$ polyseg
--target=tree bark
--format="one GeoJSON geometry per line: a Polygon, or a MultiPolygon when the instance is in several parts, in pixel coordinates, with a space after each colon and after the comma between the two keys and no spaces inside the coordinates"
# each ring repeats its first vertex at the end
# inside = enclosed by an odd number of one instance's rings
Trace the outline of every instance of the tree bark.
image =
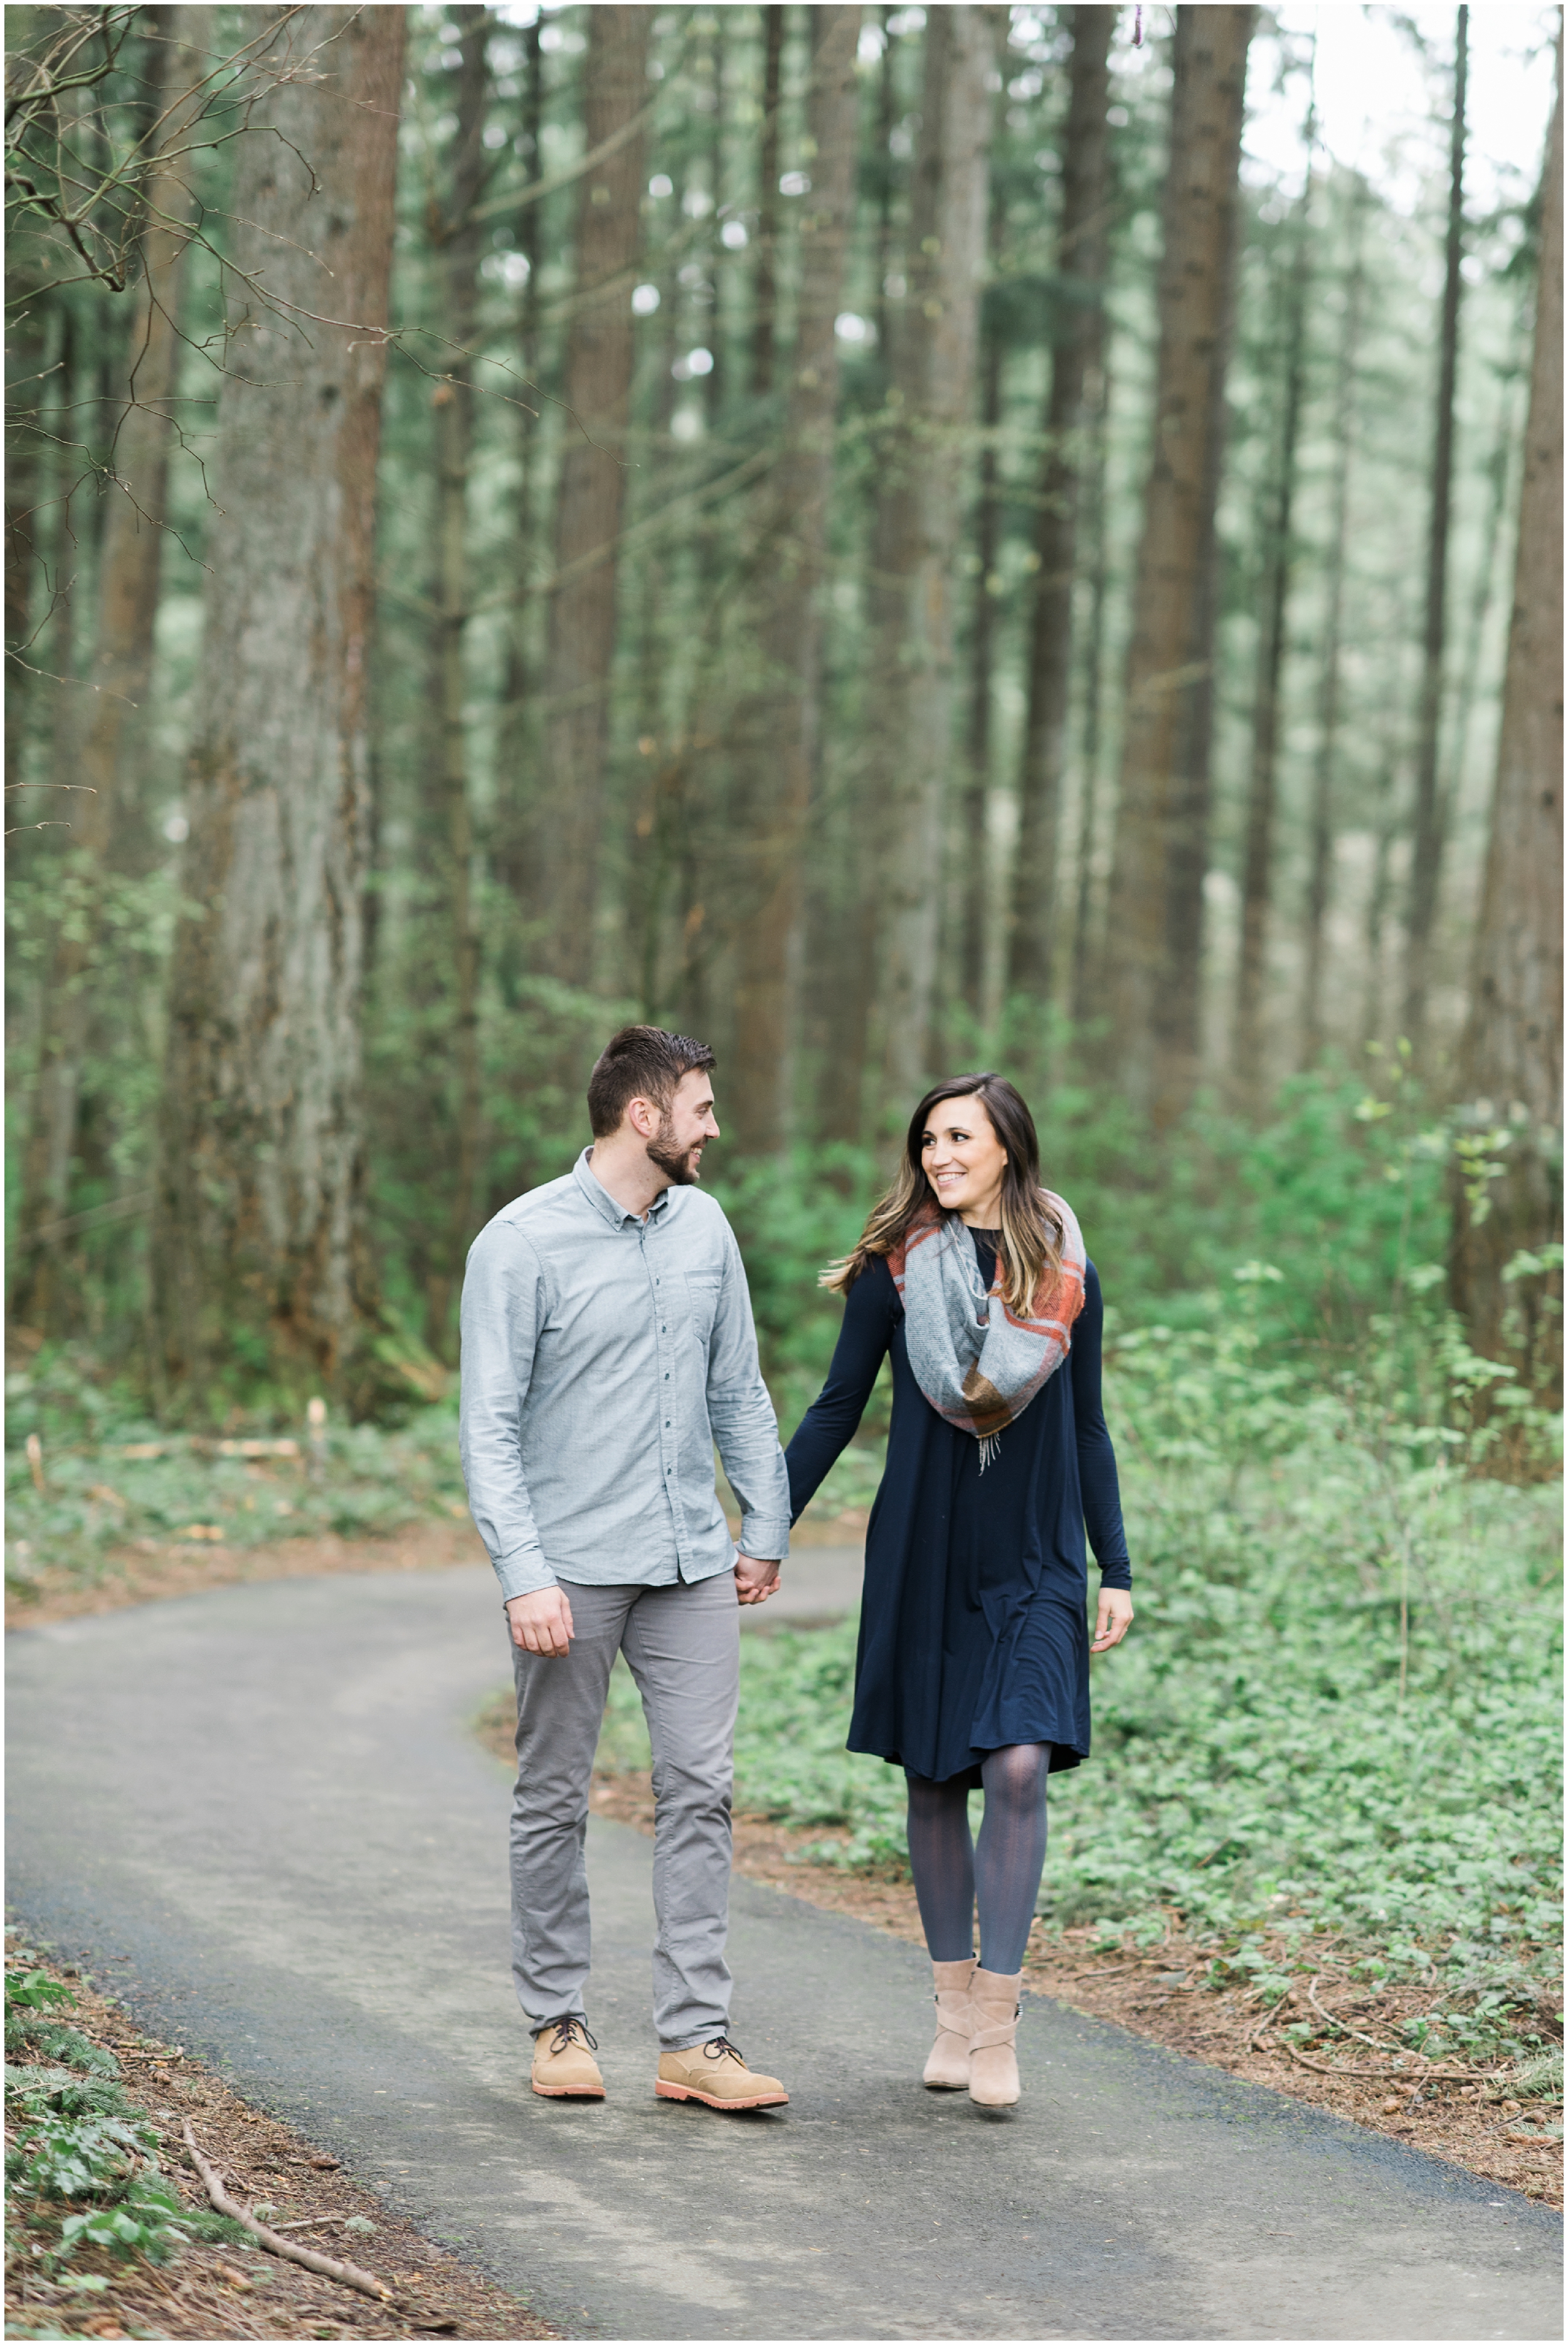
{"type": "Polygon", "coordinates": [[[42,431],[38,411],[43,405],[49,293],[34,253],[20,260],[14,252],[10,264],[13,282],[21,292],[6,334],[6,453],[5,492],[5,777],[13,787],[20,783],[24,713],[28,696],[29,668],[37,665],[32,645],[37,551],[35,540],[40,499],[42,431]]]}
{"type": "Polygon", "coordinates": [[[1280,697],[1295,551],[1292,540],[1299,438],[1304,395],[1306,330],[1311,283],[1310,214],[1316,126],[1315,108],[1309,111],[1306,133],[1306,179],[1295,225],[1295,241],[1285,287],[1283,377],[1276,469],[1264,518],[1264,563],[1242,879],[1240,934],[1233,1018],[1233,1068],[1238,1094],[1246,1102],[1256,1103],[1264,1071],[1265,1026],[1269,986],[1268,952],[1277,798],[1280,697]]]}
{"type": "MultiPolygon", "coordinates": [[[[821,1022],[823,1046],[817,1088],[819,1135],[855,1144],[863,1137],[876,980],[882,811],[878,773],[868,769],[857,822],[848,828],[835,817],[826,852],[837,855],[837,868],[814,912],[820,999],[829,1009],[821,1022]]],[[[895,198],[898,168],[891,145],[895,121],[893,9],[884,5],[878,13],[882,40],[876,95],[875,293],[877,390],[885,410],[898,371],[903,308],[886,292],[895,251],[895,198]]],[[[866,562],[865,594],[874,645],[885,618],[880,568],[887,513],[885,500],[875,505],[866,562]]]]}
{"type": "Polygon", "coordinates": [[[1355,398],[1365,296],[1364,237],[1368,190],[1358,175],[1351,198],[1351,255],[1336,372],[1331,434],[1334,460],[1328,550],[1328,603],[1324,622],[1317,696],[1318,735],[1311,788],[1308,886],[1306,900],[1300,1064],[1308,1069],[1316,1062],[1323,1045],[1323,988],[1325,933],[1331,890],[1334,829],[1334,785],[1339,752],[1341,705],[1343,616],[1349,537],[1350,489],[1355,430],[1355,398]]]}
{"type": "Polygon", "coordinates": [[[484,181],[489,14],[482,5],[460,5],[452,12],[460,36],[450,214],[435,226],[447,346],[445,379],[435,387],[438,554],[436,676],[440,733],[436,831],[451,956],[451,1182],[445,1244],[438,1244],[427,1285],[426,1341],[440,1356],[446,1349],[453,1292],[475,1230],[481,1109],[478,1032],[479,937],[471,898],[473,841],[466,724],[465,629],[468,617],[468,497],[474,418],[471,351],[476,317],[482,229],[473,215],[484,181]]]}
{"type": "MultiPolygon", "coordinates": [[[[575,302],[568,333],[564,397],[567,439],[557,490],[554,571],[566,581],[551,595],[548,630],[549,716],[547,733],[549,800],[536,828],[541,953],[550,974],[574,987],[587,986],[592,973],[617,586],[617,542],[622,526],[633,338],[629,279],[641,241],[640,206],[645,141],[640,131],[583,178],[577,220],[575,302]]],[[[592,151],[620,131],[645,103],[647,52],[652,11],[642,5],[604,5],[589,12],[583,103],[585,145],[592,151]]]]}
{"type": "Polygon", "coordinates": [[[759,147],[759,191],[757,247],[754,272],[754,310],[750,370],[752,392],[764,397],[773,389],[775,332],[776,281],[782,67],[786,11],[783,5],[772,5],[763,7],[764,38],[764,112],[759,147]]]}
{"type": "MultiPolygon", "coordinates": [[[[970,621],[967,725],[962,782],[962,926],[959,959],[961,996],[976,1020],[984,1011],[990,856],[988,840],[996,601],[996,568],[1000,532],[996,436],[1002,411],[1003,347],[998,335],[983,336],[980,378],[981,448],[974,522],[976,570],[970,621]]],[[[992,204],[992,255],[1000,219],[999,206],[992,204]]]]}
{"type": "Polygon", "coordinates": [[[238,284],[229,305],[227,372],[219,397],[217,518],[209,543],[202,704],[193,756],[187,899],[174,946],[153,1253],[155,1298],[168,1374],[193,1412],[213,1408],[216,1376],[229,1367],[294,1396],[320,1382],[352,1406],[365,1406],[376,1376],[368,1339],[377,1315],[361,1231],[360,1023],[364,895],[369,838],[367,700],[373,600],[374,515],[406,11],[321,5],[293,14],[279,37],[295,69],[267,92],[266,115],[278,134],[242,141],[233,201],[238,284]]]}
{"type": "Polygon", "coordinates": [[[1091,420],[1091,451],[1085,483],[1083,520],[1089,553],[1089,621],[1083,658],[1083,735],[1076,865],[1076,897],[1073,934],[1070,1013],[1074,1028],[1083,1030],[1095,1015],[1094,868],[1097,848],[1109,552],[1107,516],[1107,426],[1109,409],[1109,374],[1104,357],[1085,394],[1091,420]]]}
{"type": "Polygon", "coordinates": [[[206,7],[162,7],[153,12],[162,70],[156,100],[163,128],[143,197],[149,216],[141,241],[141,281],[129,356],[129,402],[120,417],[110,460],[115,470],[99,550],[94,660],[84,695],[58,690],[63,733],[61,766],[76,788],[70,802],[71,849],[64,875],[69,908],[59,924],[45,977],[39,1053],[24,1154],[13,1314],[22,1320],[49,1324],[59,1302],[60,1250],[36,1233],[64,1217],[76,1137],[81,1079],[104,939],[103,903],[113,828],[136,717],[150,682],[167,489],[171,416],[182,342],[178,322],[184,259],[195,209],[187,167],[177,158],[191,126],[193,98],[211,66],[213,10],[206,7]]]}
{"type": "Polygon", "coordinates": [[[960,5],[931,12],[926,20],[923,103],[912,208],[909,313],[895,360],[899,421],[878,523],[878,643],[874,660],[885,717],[876,748],[883,917],[879,924],[881,1052],[888,1095],[902,1101],[922,1088],[926,1068],[936,973],[944,785],[952,750],[953,577],[962,522],[963,432],[974,393],[979,289],[984,261],[992,104],[986,78],[994,67],[998,27],[989,9],[960,5]]]}
{"type": "Polygon", "coordinates": [[[1425,1040],[1431,936],[1437,908],[1443,846],[1439,777],[1446,636],[1448,547],[1451,523],[1459,326],[1463,244],[1463,190],[1469,9],[1457,9],[1453,110],[1451,133],[1450,190],[1434,429],[1415,784],[1412,852],[1407,926],[1403,1022],[1406,1035],[1420,1059],[1425,1040]]]}
{"type": "Polygon", "coordinates": [[[1197,1077],[1204,882],[1208,858],[1215,623],[1215,518],[1223,449],[1224,389],[1232,305],[1238,176],[1252,6],[1182,6],[1177,10],[1170,154],[1165,197],[1154,443],[1137,570],[1108,919],[1110,1008],[1121,1081],[1132,1105],[1164,1131],[1187,1106],[1197,1077]]]}
{"type": "Polygon", "coordinates": [[[725,1086],[739,1148],[751,1156],[778,1152],[790,1136],[803,900],[803,857],[816,756],[824,580],[838,377],[835,325],[842,293],[854,199],[857,112],[856,47],[861,15],[859,6],[818,6],[811,14],[814,51],[807,121],[814,149],[810,208],[800,222],[800,283],[796,336],[790,366],[785,443],[772,490],[770,609],[761,645],[768,688],[745,724],[753,783],[745,797],[747,896],[761,899],[737,930],[736,1058],[725,1086]]]}
{"type": "Polygon", "coordinates": [[[1484,1213],[1473,1209],[1463,1182],[1457,1183],[1450,1267],[1450,1294],[1479,1353],[1512,1362],[1543,1404],[1558,1406],[1562,1378],[1562,1278],[1560,1266],[1507,1277],[1512,1262],[1561,1239],[1563,967],[1563,587],[1561,519],[1563,490],[1562,31],[1558,36],[1558,90],[1543,189],[1538,296],[1511,622],[1491,830],[1472,966],[1470,1013],[1460,1062],[1470,1122],[1482,1134],[1493,1123],[1509,1131],[1502,1176],[1490,1185],[1484,1213]]]}
{"type": "Polygon", "coordinates": [[[1108,53],[1116,12],[1101,5],[1072,8],[1069,108],[1063,157],[1063,197],[1058,267],[1060,324],[1054,340],[1035,538],[1037,561],[1030,625],[1027,708],[1018,787],[1019,833],[1013,875],[1007,986],[1042,1002],[1051,991],[1056,934],[1057,837],[1069,707],[1080,477],[1085,457],[1086,390],[1098,382],[1103,366],[1105,281],[1108,258],[1108,53]]]}

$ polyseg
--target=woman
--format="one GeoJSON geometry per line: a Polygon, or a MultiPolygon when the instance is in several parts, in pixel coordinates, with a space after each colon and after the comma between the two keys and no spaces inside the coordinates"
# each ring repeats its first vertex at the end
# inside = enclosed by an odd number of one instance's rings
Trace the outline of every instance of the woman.
{"type": "Polygon", "coordinates": [[[1040,1185],[1037,1135],[1027,1105],[1005,1078],[987,1072],[945,1081],[926,1095],[910,1123],[903,1165],[852,1254],[822,1279],[847,1298],[830,1376],[785,1453],[796,1518],[856,1429],[885,1354],[892,1355],[893,1406],[885,1472],[869,1520],[855,1704],[848,1745],[905,1769],[911,1868],[935,1978],[938,2028],[923,2081],[1002,2107],[1019,2098],[1015,2045],[1023,1960],[1045,1858],[1047,1773],[1077,1765],[1089,1751],[1088,1656],[1119,1643],[1134,1616],[1115,1461],[1100,1404],[1101,1297],[1070,1207],[1040,1185]],[[1087,1642],[1085,1521],[1101,1572],[1096,1635],[1087,1642]],[[978,1787],[986,1793],[978,1845],[970,1839],[966,1799],[978,1787]]]}

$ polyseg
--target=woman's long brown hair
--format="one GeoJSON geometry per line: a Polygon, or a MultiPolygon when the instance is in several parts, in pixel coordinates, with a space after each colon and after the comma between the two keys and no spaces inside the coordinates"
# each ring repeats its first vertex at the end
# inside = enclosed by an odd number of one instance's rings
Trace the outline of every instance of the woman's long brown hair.
{"type": "Polygon", "coordinates": [[[1015,1085],[998,1073],[989,1071],[953,1077],[933,1087],[920,1101],[908,1125],[903,1158],[893,1184],[871,1212],[857,1245],[848,1256],[827,1265],[818,1284],[834,1291],[845,1291],[875,1258],[885,1258],[898,1246],[921,1207],[936,1202],[924,1167],[922,1143],[933,1110],[945,1100],[974,1096],[981,1101],[1007,1159],[1001,1192],[999,1259],[1004,1301],[1015,1317],[1031,1316],[1042,1286],[1053,1285],[1061,1272],[1060,1232],[1046,1201],[1040,1183],[1038,1140],[1032,1114],[1015,1085]]]}

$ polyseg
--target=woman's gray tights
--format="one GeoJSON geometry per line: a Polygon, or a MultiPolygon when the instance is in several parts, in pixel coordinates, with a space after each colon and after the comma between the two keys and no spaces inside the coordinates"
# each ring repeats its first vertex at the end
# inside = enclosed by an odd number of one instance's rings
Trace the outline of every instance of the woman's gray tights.
{"type": "Polygon", "coordinates": [[[935,1962],[966,1961],[974,1952],[974,1918],[978,1906],[981,1968],[1008,1977],[1021,1970],[1043,1869],[1047,1842],[1047,1784],[1051,1745],[1035,1743],[1007,1746],[990,1752],[981,1766],[986,1805],[977,1843],[971,1837],[967,1812],[968,1791],[962,1778],[938,1783],[908,1772],[908,1841],[911,1867],[929,1954],[935,1962]]]}

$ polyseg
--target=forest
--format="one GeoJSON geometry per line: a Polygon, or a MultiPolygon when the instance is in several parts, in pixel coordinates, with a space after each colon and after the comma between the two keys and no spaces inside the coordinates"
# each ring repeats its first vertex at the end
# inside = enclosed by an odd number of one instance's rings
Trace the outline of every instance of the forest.
{"type": "MultiPolygon", "coordinates": [[[[838,1318],[815,1274],[853,1239],[927,1079],[996,1065],[1021,1084],[1106,1284],[1110,1421],[1124,1456],[1143,1639],[1117,1659],[1098,1788],[1123,1855],[1086,1822],[1053,1879],[1061,1914],[1137,1917],[1166,1903],[1219,1929],[1272,1905],[1457,1964],[1453,2010],[1534,2008],[1551,1866],[1553,1491],[1562,1365],[1562,194],[1560,12],[1553,8],[520,5],[15,7],[7,11],[8,1586],[101,1571],[135,1543],[359,1533],[463,1507],[452,1449],[457,1304],[468,1244],[504,1202],[565,1170],[587,1137],[583,1085],[607,1032],[639,1017],[712,1041],[722,1135],[703,1170],[742,1240],[767,1374],[786,1437],[822,1376],[838,1318]],[[1335,1830],[1279,1839],[1287,1781],[1322,1764],[1335,1830]],[[1155,1721],[1199,1718],[1179,1776],[1141,1776],[1155,1721]]],[[[867,1862],[898,1839],[882,1789],[836,1755],[846,1653],[811,1639],[758,1649],[778,1813],[840,1822],[867,1862]]],[[[863,1520],[885,1427],[869,1419],[816,1508],[863,1520]]]]}

